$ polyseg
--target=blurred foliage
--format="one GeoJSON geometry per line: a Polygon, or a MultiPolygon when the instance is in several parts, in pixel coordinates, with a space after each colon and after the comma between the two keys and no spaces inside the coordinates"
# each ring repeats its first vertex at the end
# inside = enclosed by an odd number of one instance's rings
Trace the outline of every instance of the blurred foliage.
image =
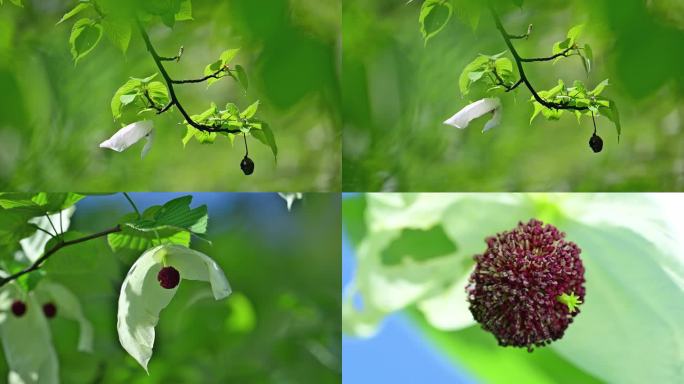
{"type": "MultiPolygon", "coordinates": [[[[206,283],[184,280],[171,304],[162,312],[148,375],[120,346],[116,331],[117,296],[125,274],[140,252],[121,250],[113,254],[103,238],[64,249],[49,260],[44,269],[51,280],[65,285],[78,296],[86,316],[93,324],[95,331],[94,354],[77,352],[78,329],[75,323],[58,317],[50,321],[54,343],[59,357],[61,382],[71,383],[339,383],[341,374],[340,339],[340,201],[336,194],[308,194],[288,212],[285,201],[275,194],[220,194],[209,207],[209,228],[206,237],[211,243],[194,237],[192,247],[211,256],[226,273],[234,292],[225,300],[215,301],[206,283]]],[[[124,199],[89,197],[80,202],[72,223],[73,230],[89,233],[112,225],[113,221],[131,211],[124,199]]],[[[133,194],[134,200],[145,200],[160,204],[166,202],[164,194],[133,194]]],[[[5,359],[0,351],[0,376],[6,377],[5,359]]],[[[195,194],[197,202],[202,194],[195,194]]]]}
{"type": "Polygon", "coordinates": [[[26,0],[22,9],[6,2],[0,9],[0,117],[0,188],[18,190],[244,190],[323,191],[340,189],[341,122],[338,80],[336,74],[336,41],[338,33],[340,7],[336,1],[298,0],[195,0],[191,3],[194,20],[179,22],[171,29],[158,22],[148,32],[161,55],[172,56],[184,45],[184,53],[180,63],[166,63],[170,74],[177,78],[196,78],[224,49],[241,47],[235,62],[247,68],[250,85],[247,95],[236,82],[225,81],[208,88],[203,84],[178,87],[179,97],[191,115],[206,110],[212,100],[222,107],[230,99],[244,108],[257,99],[261,100],[260,116],[271,124],[280,150],[276,165],[269,148],[254,142],[250,147],[250,155],[256,164],[255,174],[244,178],[239,167],[244,150],[225,141],[212,145],[190,143],[184,150],[181,141],[186,132],[176,110],[158,118],[156,142],[148,157],[141,161],[138,150],[132,149],[120,154],[98,148],[98,144],[113,134],[119,127],[111,118],[110,101],[116,89],[130,77],[146,77],[157,70],[138,33],[134,33],[126,55],[105,39],[74,67],[69,47],[70,23],[55,25],[77,2],[69,0],[26,0]]]}
{"type": "MultiPolygon", "coordinates": [[[[530,22],[534,27],[529,39],[514,42],[521,55],[531,57],[551,55],[553,43],[563,39],[571,26],[584,23],[583,41],[593,47],[594,65],[588,77],[579,58],[571,57],[555,63],[527,63],[526,71],[537,90],[550,89],[561,79],[567,84],[580,79],[591,89],[606,78],[610,79],[609,95],[620,108],[623,132],[618,144],[615,130],[609,121],[600,118],[598,130],[605,143],[603,152],[597,155],[591,152],[588,144],[593,128],[590,120],[584,119],[580,126],[570,113],[557,122],[536,120],[530,125],[529,118],[533,110],[528,89],[520,87],[515,94],[503,95],[503,120],[499,126],[485,134],[480,132],[485,121],[479,121],[462,131],[441,124],[470,101],[480,99],[483,94],[473,93],[464,98],[459,91],[459,74],[479,54],[496,54],[507,49],[487,11],[477,20],[467,20],[467,10],[454,8],[454,15],[444,29],[425,44],[419,22],[422,1],[400,2],[385,0],[350,0],[343,3],[343,102],[344,108],[343,189],[350,191],[503,191],[553,190],[566,191],[681,190],[684,186],[684,132],[682,128],[684,84],[684,10],[679,1],[607,0],[550,1],[524,0],[520,9],[511,2],[501,9],[503,21],[510,34],[524,34],[530,22]]],[[[467,5],[470,0],[458,0],[458,4],[467,5]]],[[[483,2],[470,1],[475,7],[483,2]]]]}

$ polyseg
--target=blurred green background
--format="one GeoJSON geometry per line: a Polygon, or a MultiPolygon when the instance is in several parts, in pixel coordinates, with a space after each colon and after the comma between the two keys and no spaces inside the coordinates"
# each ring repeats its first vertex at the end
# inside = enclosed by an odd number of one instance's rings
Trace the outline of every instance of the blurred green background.
{"type": "Polygon", "coordinates": [[[499,126],[485,134],[480,133],[486,119],[477,121],[463,131],[441,124],[468,103],[484,96],[476,93],[462,99],[458,87],[458,78],[465,65],[478,55],[501,53],[506,47],[487,12],[483,13],[476,31],[460,19],[459,8],[446,28],[424,46],[418,22],[422,1],[404,2],[389,0],[346,0],[343,7],[343,109],[344,127],[343,152],[343,189],[347,191],[567,191],[668,191],[684,189],[684,134],[682,130],[684,82],[684,5],[680,0],[657,1],[629,0],[524,0],[522,10],[511,6],[502,10],[503,21],[509,33],[524,33],[529,23],[535,24],[530,40],[516,40],[515,44],[521,55],[529,57],[549,56],[554,42],[563,40],[568,30],[576,24],[587,23],[581,41],[591,43],[596,63],[588,79],[578,57],[571,57],[552,65],[548,63],[526,64],[526,72],[537,90],[550,89],[561,78],[568,84],[579,78],[591,88],[607,77],[612,83],[603,94],[615,100],[620,109],[623,133],[619,144],[613,124],[604,118],[598,119],[599,131],[605,142],[603,153],[593,154],[588,145],[592,130],[591,121],[585,119],[579,127],[574,116],[567,114],[558,122],[549,122],[539,118],[529,125],[532,110],[529,91],[521,86],[516,96],[509,94],[502,96],[503,120],[499,126]]]}
{"type": "MultiPolygon", "coordinates": [[[[94,354],[77,352],[78,327],[75,322],[58,317],[49,322],[59,359],[61,383],[339,383],[341,374],[340,341],[341,238],[340,197],[333,194],[307,194],[288,211],[284,200],[276,194],[226,194],[204,193],[194,195],[192,207],[208,204],[209,226],[207,237],[213,245],[194,238],[192,247],[212,257],[223,269],[233,289],[233,294],[224,300],[214,301],[209,284],[184,280],[170,305],[162,311],[148,375],[120,346],[116,331],[117,300],[120,286],[126,273],[139,254],[121,251],[113,255],[103,238],[67,248],[52,257],[45,266],[46,276],[68,287],[78,296],[86,316],[93,324],[95,331],[94,354]]],[[[82,233],[91,233],[110,226],[120,217],[131,210],[121,194],[109,196],[91,196],[78,203],[71,228],[82,233]]],[[[141,209],[170,200],[181,194],[135,194],[131,196],[141,209]]],[[[0,380],[5,380],[7,372],[5,358],[0,350],[0,380]]]]}
{"type": "Polygon", "coordinates": [[[156,142],[147,158],[140,160],[141,143],[121,154],[98,148],[99,143],[110,137],[120,126],[112,120],[110,101],[116,90],[130,77],[145,77],[155,72],[156,68],[140,37],[134,32],[129,49],[125,57],[105,36],[95,50],[74,66],[69,49],[69,36],[73,20],[56,26],[56,22],[78,2],[71,0],[24,0],[24,9],[5,1],[0,8],[0,182],[0,190],[78,190],[101,191],[124,190],[319,191],[340,190],[341,119],[339,108],[339,86],[336,74],[336,46],[340,16],[340,2],[333,0],[192,0],[194,21],[178,22],[172,31],[157,20],[148,32],[161,55],[174,56],[182,44],[186,50],[180,63],[167,63],[167,68],[174,78],[195,78],[226,49],[238,47],[243,49],[234,62],[245,67],[251,81],[247,96],[231,79],[225,79],[208,89],[202,84],[177,87],[180,99],[191,115],[207,110],[212,100],[221,106],[232,100],[243,108],[258,99],[262,102],[258,116],[271,124],[279,149],[278,165],[267,147],[250,138],[250,155],[256,164],[255,175],[243,177],[239,165],[245,150],[240,145],[233,148],[225,137],[212,146],[190,142],[184,151],[181,141],[186,132],[180,114],[175,110],[156,119],[156,142]]]}

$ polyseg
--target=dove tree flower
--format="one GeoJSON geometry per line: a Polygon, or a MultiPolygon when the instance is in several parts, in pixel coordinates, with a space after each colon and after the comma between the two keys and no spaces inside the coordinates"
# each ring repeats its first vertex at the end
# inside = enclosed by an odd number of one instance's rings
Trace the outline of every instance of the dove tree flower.
{"type": "Polygon", "coordinates": [[[159,320],[159,314],[170,302],[174,296],[181,280],[196,280],[209,282],[215,299],[219,300],[231,295],[231,288],[223,271],[210,257],[200,252],[178,245],[161,245],[144,252],[132,266],[122,284],[118,303],[117,328],[120,342],[124,349],[147,371],[155,340],[155,327],[159,320]],[[174,271],[174,284],[169,284],[169,271],[174,271]]]}
{"type": "Polygon", "coordinates": [[[488,114],[493,115],[485,125],[482,132],[486,132],[490,129],[499,125],[501,118],[501,103],[499,98],[485,98],[474,102],[466,106],[443,123],[460,129],[466,128],[472,120],[479,118],[488,114]]]}
{"type": "MultiPolygon", "coordinates": [[[[5,285],[0,292],[0,335],[6,360],[10,370],[8,380],[10,384],[24,384],[31,383],[50,384],[59,382],[58,358],[53,346],[48,320],[53,317],[58,316],[78,322],[80,327],[78,350],[85,352],[92,352],[93,328],[82,312],[80,304],[75,295],[62,285],[43,279],[36,288],[27,293],[15,282],[5,285]],[[17,303],[23,304],[23,311],[19,313],[14,312],[12,307],[17,303]],[[45,306],[55,310],[51,313],[45,313],[45,306]]],[[[0,270],[0,277],[7,277],[8,273],[0,270]]]]}
{"type": "Polygon", "coordinates": [[[107,148],[118,152],[122,152],[144,138],[147,139],[141,153],[141,158],[144,158],[150,150],[153,142],[154,133],[153,126],[153,122],[149,120],[145,120],[132,123],[122,128],[111,137],[100,144],[100,148],[107,148]]]}

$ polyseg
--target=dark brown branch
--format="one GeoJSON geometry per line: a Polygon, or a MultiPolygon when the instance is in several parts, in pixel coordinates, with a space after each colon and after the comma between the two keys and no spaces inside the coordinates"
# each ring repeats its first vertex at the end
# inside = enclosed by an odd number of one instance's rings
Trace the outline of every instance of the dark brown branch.
{"type": "Polygon", "coordinates": [[[226,72],[230,73],[230,69],[226,67],[221,67],[221,68],[213,73],[197,79],[179,80],[172,80],[174,84],[179,84],[200,83],[206,81],[212,78],[219,79],[225,77],[225,74],[224,76],[220,76],[221,73],[225,71],[226,72]]]}
{"type": "Polygon", "coordinates": [[[121,228],[118,225],[112,228],[93,234],[72,240],[67,241],[61,240],[58,242],[48,250],[30,266],[23,270],[15,273],[7,277],[0,279],[0,287],[1,287],[14,280],[15,280],[24,275],[39,269],[45,261],[49,259],[53,255],[60,250],[65,247],[77,244],[98,238],[106,236],[112,233],[120,232],[121,228]]]}
{"type": "Polygon", "coordinates": [[[522,59],[512,43],[510,36],[506,31],[496,11],[490,1],[488,5],[492,16],[496,25],[515,61],[520,75],[520,79],[526,86],[531,93],[534,99],[540,104],[549,109],[568,110],[577,110],[581,111],[589,109],[587,107],[582,107],[552,102],[544,99],[539,95],[530,82],[525,73],[522,59]]]}
{"type": "Polygon", "coordinates": [[[188,124],[201,131],[208,132],[240,133],[240,129],[234,129],[222,128],[220,124],[208,125],[199,123],[193,120],[182,105],[176,95],[174,87],[173,88],[174,83],[164,66],[161,58],[156,51],[142,23],[138,20],[137,22],[138,28],[148,50],[152,56],[167,86],[171,100],[169,105],[163,109],[164,111],[168,110],[171,105],[175,105],[188,124]]]}
{"type": "Polygon", "coordinates": [[[576,49],[573,45],[560,52],[548,57],[530,58],[520,58],[520,61],[525,62],[541,62],[550,61],[555,59],[559,57],[565,57],[569,56],[568,53],[573,50],[576,49]]]}

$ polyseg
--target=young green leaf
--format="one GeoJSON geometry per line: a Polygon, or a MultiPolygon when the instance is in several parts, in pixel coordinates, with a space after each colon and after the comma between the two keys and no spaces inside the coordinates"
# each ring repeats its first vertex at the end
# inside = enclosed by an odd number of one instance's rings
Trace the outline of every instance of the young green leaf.
{"type": "Polygon", "coordinates": [[[242,86],[245,91],[247,91],[249,86],[249,82],[248,77],[244,68],[240,65],[236,65],[235,68],[235,76],[240,85],[242,86]]]}
{"type": "Polygon", "coordinates": [[[111,42],[120,50],[125,54],[128,48],[131,39],[132,31],[132,26],[130,21],[124,18],[118,17],[107,17],[102,19],[102,24],[105,33],[111,42]]]}
{"type": "Polygon", "coordinates": [[[63,16],[57,23],[57,25],[58,25],[70,19],[78,14],[83,11],[91,7],[91,3],[87,2],[81,2],[75,7],[64,15],[63,16]]]}
{"type": "Polygon", "coordinates": [[[245,110],[240,113],[240,117],[244,119],[250,119],[254,117],[255,116],[259,106],[259,101],[256,101],[245,109],[245,110]]]}
{"type": "Polygon", "coordinates": [[[619,113],[618,108],[614,100],[606,99],[609,103],[609,108],[603,107],[599,108],[600,112],[607,118],[614,123],[618,136],[618,142],[621,135],[621,125],[619,113]]]}
{"type": "Polygon", "coordinates": [[[470,77],[470,73],[475,72],[481,71],[486,65],[490,61],[489,57],[483,55],[479,55],[463,69],[459,78],[459,87],[462,95],[464,96],[468,94],[470,86],[472,82],[470,77]]]}
{"type": "Polygon", "coordinates": [[[445,28],[453,13],[453,8],[450,2],[443,0],[426,0],[422,5],[419,17],[420,28],[424,39],[425,45],[433,37],[445,28]]]}
{"type": "Polygon", "coordinates": [[[82,18],[75,23],[72,29],[69,41],[70,43],[72,56],[76,64],[81,59],[94,49],[102,36],[103,30],[102,25],[97,22],[87,18],[82,18]]]}
{"type": "Polygon", "coordinates": [[[250,133],[253,137],[270,148],[277,163],[278,148],[272,131],[269,125],[265,123],[261,123],[261,129],[255,130],[251,130],[250,133]]]}

